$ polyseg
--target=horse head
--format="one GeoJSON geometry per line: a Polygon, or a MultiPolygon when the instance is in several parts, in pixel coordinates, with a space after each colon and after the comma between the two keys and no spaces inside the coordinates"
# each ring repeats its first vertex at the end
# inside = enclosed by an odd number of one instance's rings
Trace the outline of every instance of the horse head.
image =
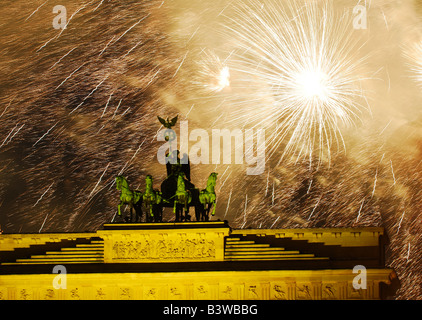
{"type": "Polygon", "coordinates": [[[116,189],[118,190],[122,190],[122,185],[124,180],[125,182],[125,178],[122,176],[118,176],[115,178],[116,184],[116,189]]]}
{"type": "Polygon", "coordinates": [[[208,184],[214,185],[215,186],[217,178],[218,173],[214,172],[212,172],[209,177],[208,180],[208,184]]]}

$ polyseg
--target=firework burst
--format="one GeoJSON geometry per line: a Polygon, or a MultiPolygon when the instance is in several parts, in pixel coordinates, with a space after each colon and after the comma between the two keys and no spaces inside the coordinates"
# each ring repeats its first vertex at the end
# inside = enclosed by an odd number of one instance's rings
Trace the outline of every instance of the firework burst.
{"type": "Polygon", "coordinates": [[[224,61],[223,61],[213,52],[209,50],[205,50],[201,51],[201,57],[197,61],[197,66],[198,70],[196,78],[193,82],[192,80],[193,85],[198,87],[201,92],[202,90],[205,94],[221,92],[221,91],[230,86],[230,72],[229,68],[224,61]]]}
{"type": "Polygon", "coordinates": [[[302,6],[288,2],[286,7],[272,2],[264,5],[253,2],[249,4],[242,3],[236,6],[225,25],[226,36],[233,40],[237,50],[230,59],[229,66],[233,73],[231,89],[239,94],[231,97],[230,112],[236,121],[270,129],[270,155],[282,148],[281,160],[291,156],[297,160],[304,157],[330,160],[331,153],[334,146],[341,150],[345,146],[341,128],[355,123],[365,108],[363,104],[365,97],[360,85],[363,78],[361,71],[366,57],[359,58],[356,54],[358,50],[358,42],[354,40],[351,20],[346,13],[339,15],[335,13],[329,1],[320,6],[315,2],[305,2],[302,6]]]}

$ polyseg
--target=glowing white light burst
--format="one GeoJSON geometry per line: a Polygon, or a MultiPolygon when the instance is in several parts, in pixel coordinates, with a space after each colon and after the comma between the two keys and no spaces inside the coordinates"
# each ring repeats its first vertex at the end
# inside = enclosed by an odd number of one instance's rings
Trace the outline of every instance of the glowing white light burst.
{"type": "Polygon", "coordinates": [[[230,74],[229,67],[213,52],[208,50],[204,50],[201,57],[198,61],[198,72],[193,84],[198,86],[202,90],[206,93],[214,93],[222,91],[225,88],[230,86],[230,74]]]}
{"type": "Polygon", "coordinates": [[[297,93],[299,97],[303,97],[308,100],[312,100],[315,99],[318,103],[318,101],[327,100],[328,89],[327,88],[327,75],[326,75],[320,71],[316,70],[304,70],[303,72],[296,75],[295,81],[298,86],[298,91],[297,93]]]}
{"type": "Polygon", "coordinates": [[[315,154],[318,160],[329,159],[333,146],[345,145],[340,128],[355,123],[363,109],[362,103],[365,99],[360,84],[363,79],[361,71],[365,58],[358,58],[359,51],[351,20],[347,12],[337,16],[331,3],[314,1],[303,2],[301,6],[297,2],[287,2],[286,7],[275,1],[267,2],[263,5],[254,1],[249,4],[242,2],[235,6],[234,12],[227,16],[228,21],[225,25],[225,34],[237,50],[230,59],[228,64],[232,73],[231,89],[233,93],[229,112],[236,115],[234,121],[253,126],[266,126],[271,136],[270,151],[271,155],[285,145],[280,160],[289,156],[297,160],[307,156],[311,162],[315,154]]]}

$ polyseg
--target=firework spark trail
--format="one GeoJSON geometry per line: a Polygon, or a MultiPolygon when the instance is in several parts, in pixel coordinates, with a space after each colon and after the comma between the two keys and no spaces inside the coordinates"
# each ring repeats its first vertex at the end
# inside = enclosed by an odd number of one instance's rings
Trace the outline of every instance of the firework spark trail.
{"type": "Polygon", "coordinates": [[[393,168],[392,160],[390,160],[390,162],[391,170],[394,182],[393,185],[397,184],[396,183],[396,180],[393,168]]]}
{"type": "Polygon", "coordinates": [[[359,209],[358,215],[356,219],[356,222],[358,222],[361,214],[361,211],[363,207],[365,199],[363,199],[361,203],[361,205],[359,209]]]}
{"type": "Polygon", "coordinates": [[[128,107],[121,115],[122,117],[128,112],[130,112],[128,111],[132,108],[130,107],[128,107]]]}
{"type": "Polygon", "coordinates": [[[313,181],[311,178],[308,189],[307,190],[307,194],[309,194],[313,181]]]}
{"type": "Polygon", "coordinates": [[[83,67],[86,63],[85,61],[84,63],[83,63],[76,69],[58,85],[55,89],[56,90],[62,86],[71,76],[83,67]]]}
{"type": "Polygon", "coordinates": [[[55,63],[49,68],[49,70],[53,69],[56,65],[60,63],[62,59],[63,59],[67,56],[78,47],[75,47],[70,50],[55,63]]]}
{"type": "Polygon", "coordinates": [[[198,26],[195,31],[194,31],[190,37],[186,42],[186,45],[190,42],[199,30],[201,26],[198,26]]]}
{"type": "Polygon", "coordinates": [[[130,161],[134,161],[132,160],[134,159],[141,148],[146,140],[146,138],[145,138],[138,147],[136,151],[132,157],[131,157],[130,161]]]}
{"type": "Polygon", "coordinates": [[[146,90],[153,82],[156,78],[157,76],[160,72],[160,70],[157,70],[150,78],[149,82],[146,84],[144,90],[146,90]]]}
{"type": "Polygon", "coordinates": [[[373,190],[371,196],[371,198],[374,196],[376,188],[378,173],[378,169],[377,167],[376,172],[374,180],[373,190]]]}
{"type": "Polygon", "coordinates": [[[277,221],[279,220],[280,216],[278,217],[277,218],[270,227],[270,229],[274,226],[277,221]]]}
{"type": "Polygon", "coordinates": [[[313,209],[308,218],[309,221],[312,216],[314,212],[319,204],[321,199],[322,199],[322,196],[321,196],[316,204],[313,209]]]}
{"type": "Polygon", "coordinates": [[[381,10],[383,17],[387,30],[388,32],[389,30],[389,28],[386,16],[383,10],[381,10]]]}
{"type": "Polygon", "coordinates": [[[7,143],[7,144],[11,142],[12,140],[20,131],[25,125],[26,124],[21,124],[23,125],[19,127],[13,135],[14,136],[11,136],[7,143]]]}
{"type": "Polygon", "coordinates": [[[111,120],[113,120],[115,117],[121,104],[122,100],[121,98],[119,102],[118,104],[119,105],[117,105],[112,118],[111,120]]]}
{"type": "MultiPolygon", "coordinates": [[[[212,127],[214,127],[223,116],[223,113],[221,113],[214,121],[211,126],[212,127]]],[[[224,99],[217,108],[221,106],[225,101],[224,99]]]]}
{"type": "Polygon", "coordinates": [[[148,14],[142,18],[137,22],[134,24],[123,33],[113,44],[113,45],[115,44],[123,37],[132,29],[145,19],[151,15],[149,14],[148,14]]]}
{"type": "Polygon", "coordinates": [[[47,213],[43,222],[38,232],[41,233],[42,230],[47,219],[48,215],[48,213],[47,213]]]}
{"type": "Polygon", "coordinates": [[[229,3],[221,10],[217,16],[221,16],[226,9],[233,3],[231,2],[229,3]]]}
{"type": "Polygon", "coordinates": [[[272,202],[271,200],[272,205],[274,205],[275,193],[275,188],[274,183],[273,181],[272,190],[272,202]]]}
{"type": "Polygon", "coordinates": [[[111,39],[102,50],[99,55],[100,57],[102,55],[112,41],[114,40],[115,36],[115,34],[111,39]]]}
{"type": "Polygon", "coordinates": [[[111,163],[108,163],[102,174],[96,184],[88,197],[89,199],[95,191],[102,179],[110,164],[111,163]]]}
{"type": "MultiPolygon", "coordinates": [[[[230,167],[230,166],[229,164],[219,178],[221,179],[223,178],[230,167]]],[[[224,183],[220,186],[219,187],[218,193],[219,192],[220,192],[222,188],[223,187],[226,180],[224,180],[224,183]]],[[[213,170],[217,172],[217,169],[213,170]]]]}
{"type": "Polygon", "coordinates": [[[105,106],[101,115],[101,119],[103,117],[106,111],[112,96],[114,92],[112,92],[109,97],[105,106]]]}
{"type": "Polygon", "coordinates": [[[3,146],[11,135],[18,125],[17,123],[15,126],[9,133],[3,141],[1,145],[0,146],[1,147],[3,146]]]}
{"type": "Polygon", "coordinates": [[[232,192],[233,191],[231,188],[227,202],[226,210],[224,215],[224,219],[225,218],[229,209],[230,203],[232,192]]]}
{"type": "Polygon", "coordinates": [[[42,4],[34,11],[25,19],[25,22],[29,19],[37,12],[38,12],[38,10],[48,2],[48,0],[46,1],[42,4]]]}
{"type": "Polygon", "coordinates": [[[391,119],[379,134],[380,135],[382,135],[387,128],[390,124],[392,120],[391,119]]]}
{"type": "Polygon", "coordinates": [[[174,74],[172,78],[174,78],[183,64],[187,56],[189,51],[187,51],[184,56],[177,69],[174,74]]]}
{"type": "Polygon", "coordinates": [[[99,4],[97,5],[93,11],[94,12],[103,4],[104,0],[101,0],[99,4]]]}
{"type": "Polygon", "coordinates": [[[244,222],[241,228],[243,228],[245,225],[247,221],[247,217],[246,219],[247,213],[247,208],[248,196],[246,193],[245,197],[245,201],[244,210],[243,218],[244,222]]]}
{"type": "Polygon", "coordinates": [[[36,52],[39,52],[40,51],[45,47],[52,41],[57,38],[57,35],[55,35],[55,36],[46,41],[41,47],[40,46],[36,52]]]}
{"type": "Polygon", "coordinates": [[[135,44],[127,53],[120,58],[121,59],[123,59],[131,53],[136,47],[144,41],[142,40],[141,40],[135,44]]]}
{"type": "Polygon", "coordinates": [[[220,187],[220,191],[222,189],[226,182],[226,180],[227,182],[232,173],[232,171],[230,171],[230,172],[227,176],[223,182],[220,187]]]}
{"type": "Polygon", "coordinates": [[[390,92],[391,88],[391,81],[390,76],[387,68],[386,71],[386,72],[388,80],[388,92],[390,92]]]}
{"type": "Polygon", "coordinates": [[[396,234],[398,234],[400,229],[401,225],[402,222],[404,217],[405,211],[403,211],[403,213],[399,222],[399,223],[396,234]]]}
{"type": "Polygon", "coordinates": [[[154,141],[163,127],[163,126],[162,124],[156,132],[151,141],[152,143],[154,141]]]}
{"type": "Polygon", "coordinates": [[[11,104],[13,100],[14,99],[10,100],[9,104],[7,105],[0,116],[0,118],[4,115],[11,104]]]}
{"type": "Polygon", "coordinates": [[[192,104],[191,108],[190,108],[185,117],[186,120],[188,117],[188,116],[194,107],[196,105],[192,104]]]}
{"type": "MultiPolygon", "coordinates": [[[[34,207],[42,200],[44,196],[50,189],[54,184],[54,182],[50,184],[50,185],[45,192],[44,192],[33,206],[34,207]]],[[[42,229],[41,227],[40,231],[42,229]]]]}
{"type": "Polygon", "coordinates": [[[32,147],[33,147],[39,143],[37,142],[40,142],[45,136],[49,134],[49,132],[60,122],[56,122],[50,129],[35,142],[32,147]]]}
{"type": "Polygon", "coordinates": [[[334,145],[346,147],[340,127],[352,125],[364,108],[360,101],[365,98],[359,83],[368,78],[359,73],[367,57],[356,57],[354,49],[358,46],[352,39],[348,23],[351,17],[336,17],[331,7],[327,5],[319,10],[314,2],[299,8],[288,1],[287,8],[271,3],[267,4],[263,10],[257,2],[251,1],[252,5],[240,4],[235,8],[235,15],[226,18],[230,21],[226,25],[228,37],[236,39],[236,44],[245,51],[235,54],[231,59],[230,69],[243,75],[239,85],[232,85],[232,89],[246,89],[250,82],[256,82],[269,90],[254,92],[238,101],[232,99],[233,110],[244,109],[241,113],[248,116],[249,121],[241,116],[234,120],[252,123],[256,126],[278,125],[278,129],[272,134],[270,151],[271,155],[288,139],[280,160],[294,154],[296,158],[309,157],[310,162],[315,151],[319,159],[331,157],[331,150],[334,145]],[[273,99],[257,111],[255,104],[273,99]]]}

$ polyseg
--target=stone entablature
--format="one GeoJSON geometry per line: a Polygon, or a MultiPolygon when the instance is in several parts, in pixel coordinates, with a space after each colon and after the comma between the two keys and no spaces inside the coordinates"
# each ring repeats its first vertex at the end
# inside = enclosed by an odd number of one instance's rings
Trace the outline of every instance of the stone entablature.
{"type": "Polygon", "coordinates": [[[17,300],[153,300],[289,300],[343,300],[380,299],[380,282],[390,284],[390,277],[394,274],[391,269],[379,269],[377,270],[368,270],[367,281],[367,288],[355,290],[352,283],[355,274],[350,270],[292,270],[243,271],[186,272],[146,273],[109,273],[67,274],[67,289],[54,289],[52,285],[55,274],[24,275],[0,275],[0,299],[17,300]]]}
{"type": "Polygon", "coordinates": [[[117,225],[105,225],[104,230],[100,230],[96,233],[104,240],[104,263],[129,263],[174,262],[217,261],[224,261],[224,238],[230,234],[230,228],[223,222],[210,224],[186,223],[182,224],[183,228],[177,228],[178,224],[168,223],[159,224],[161,228],[157,229],[157,224],[134,224],[130,230],[128,226],[122,226],[122,229],[116,229],[117,225]]]}

